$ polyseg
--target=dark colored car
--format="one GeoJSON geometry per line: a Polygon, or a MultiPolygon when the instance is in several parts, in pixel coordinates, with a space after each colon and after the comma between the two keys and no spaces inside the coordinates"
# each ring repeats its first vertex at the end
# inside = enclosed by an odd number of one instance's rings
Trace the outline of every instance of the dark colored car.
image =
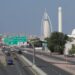
{"type": "Polygon", "coordinates": [[[7,61],[8,66],[9,65],[13,65],[13,61],[14,60],[10,59],[8,60],[7,61]]]}
{"type": "Polygon", "coordinates": [[[9,52],[5,55],[10,56],[11,56],[11,54],[9,52]]]}
{"type": "Polygon", "coordinates": [[[20,50],[19,49],[18,54],[22,54],[22,51],[20,50]]]}

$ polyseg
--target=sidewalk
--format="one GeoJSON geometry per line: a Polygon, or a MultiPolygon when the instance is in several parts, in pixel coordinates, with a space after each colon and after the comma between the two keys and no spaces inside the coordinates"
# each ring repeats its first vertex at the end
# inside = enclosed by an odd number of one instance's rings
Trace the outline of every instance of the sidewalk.
{"type": "Polygon", "coordinates": [[[54,57],[64,59],[65,61],[66,57],[68,61],[70,61],[75,62],[75,56],[73,57],[69,57],[62,55],[53,55],[54,57]]]}
{"type": "Polygon", "coordinates": [[[56,66],[57,67],[58,67],[70,73],[72,73],[72,75],[75,75],[75,65],[72,64],[66,61],[56,60],[52,58],[52,59],[46,56],[42,55],[38,55],[36,56],[44,60],[45,61],[46,61],[56,66]]]}

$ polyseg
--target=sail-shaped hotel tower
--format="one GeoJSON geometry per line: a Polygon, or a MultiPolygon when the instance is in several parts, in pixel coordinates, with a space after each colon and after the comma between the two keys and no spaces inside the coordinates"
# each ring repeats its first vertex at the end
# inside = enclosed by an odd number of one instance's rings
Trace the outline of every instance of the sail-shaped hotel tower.
{"type": "Polygon", "coordinates": [[[50,17],[49,17],[47,12],[45,8],[45,10],[44,15],[42,19],[41,28],[41,32],[42,38],[46,38],[51,36],[50,35],[52,31],[52,26],[51,22],[50,17]]]}

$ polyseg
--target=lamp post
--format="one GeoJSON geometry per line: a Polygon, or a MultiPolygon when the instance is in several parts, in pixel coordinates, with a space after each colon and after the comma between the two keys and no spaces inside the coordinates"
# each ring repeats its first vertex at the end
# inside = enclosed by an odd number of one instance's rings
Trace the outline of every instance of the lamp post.
{"type": "Polygon", "coordinates": [[[32,43],[33,51],[33,64],[35,64],[35,48],[33,44],[32,43]]]}
{"type": "Polygon", "coordinates": [[[33,44],[31,43],[33,42],[28,41],[31,45],[33,49],[33,64],[35,64],[35,48],[33,44]]]}

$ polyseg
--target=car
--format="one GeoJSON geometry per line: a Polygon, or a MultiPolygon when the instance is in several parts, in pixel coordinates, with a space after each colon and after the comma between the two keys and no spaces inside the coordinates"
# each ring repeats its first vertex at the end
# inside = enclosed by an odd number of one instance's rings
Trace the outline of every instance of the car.
{"type": "Polygon", "coordinates": [[[8,56],[12,56],[11,55],[9,52],[5,54],[8,56]]]}
{"type": "Polygon", "coordinates": [[[8,65],[13,65],[13,60],[12,59],[8,59],[7,62],[8,65]]]}
{"type": "Polygon", "coordinates": [[[22,54],[22,51],[20,50],[19,49],[18,54],[22,54]]]}

